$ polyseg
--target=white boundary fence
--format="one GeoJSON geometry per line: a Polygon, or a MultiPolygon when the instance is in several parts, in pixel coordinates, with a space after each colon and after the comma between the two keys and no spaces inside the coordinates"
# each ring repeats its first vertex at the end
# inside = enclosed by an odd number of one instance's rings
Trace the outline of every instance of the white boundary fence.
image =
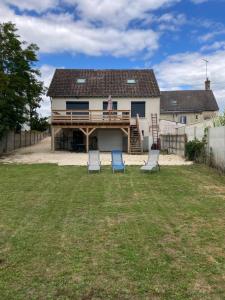
{"type": "Polygon", "coordinates": [[[208,128],[213,127],[213,120],[209,120],[201,123],[198,123],[191,125],[178,128],[178,133],[181,134],[186,134],[187,136],[187,140],[190,141],[196,139],[197,139],[201,141],[204,136],[205,132],[205,129],[208,128]]]}
{"type": "Polygon", "coordinates": [[[216,167],[222,170],[225,170],[225,126],[221,127],[209,128],[208,133],[208,153],[211,157],[211,163],[216,167]]]}
{"type": "Polygon", "coordinates": [[[192,140],[197,139],[201,141],[205,134],[206,134],[207,146],[207,155],[211,164],[217,168],[222,169],[220,170],[225,170],[225,126],[217,127],[213,127],[213,120],[209,120],[202,123],[200,123],[188,126],[183,127],[178,129],[179,134],[186,134],[187,138],[187,142],[192,140]],[[207,131],[204,129],[208,128],[208,130],[207,131]]]}

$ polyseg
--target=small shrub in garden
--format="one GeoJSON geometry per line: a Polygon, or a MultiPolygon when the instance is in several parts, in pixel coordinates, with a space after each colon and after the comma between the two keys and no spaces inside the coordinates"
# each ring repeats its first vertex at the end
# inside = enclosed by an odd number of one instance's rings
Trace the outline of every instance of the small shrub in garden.
{"type": "Polygon", "coordinates": [[[203,162],[205,158],[205,142],[200,141],[196,139],[188,142],[187,143],[185,147],[185,151],[187,159],[192,161],[203,162]]]}

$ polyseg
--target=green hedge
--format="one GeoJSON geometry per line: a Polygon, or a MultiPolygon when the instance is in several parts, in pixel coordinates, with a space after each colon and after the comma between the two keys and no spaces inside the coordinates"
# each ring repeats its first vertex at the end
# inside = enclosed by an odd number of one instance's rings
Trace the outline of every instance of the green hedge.
{"type": "Polygon", "coordinates": [[[185,153],[188,160],[200,162],[203,162],[205,158],[205,143],[204,141],[200,141],[196,139],[191,141],[190,141],[186,143],[185,149],[185,153]]]}

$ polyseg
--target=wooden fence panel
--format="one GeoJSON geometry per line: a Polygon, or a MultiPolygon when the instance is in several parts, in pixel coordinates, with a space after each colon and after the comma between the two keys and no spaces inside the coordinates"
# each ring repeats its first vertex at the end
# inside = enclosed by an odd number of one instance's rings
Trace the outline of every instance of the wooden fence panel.
{"type": "Polygon", "coordinates": [[[185,156],[185,146],[187,141],[187,137],[186,134],[168,134],[166,135],[160,135],[161,149],[162,150],[166,151],[170,154],[176,154],[181,156],[185,156]]]}

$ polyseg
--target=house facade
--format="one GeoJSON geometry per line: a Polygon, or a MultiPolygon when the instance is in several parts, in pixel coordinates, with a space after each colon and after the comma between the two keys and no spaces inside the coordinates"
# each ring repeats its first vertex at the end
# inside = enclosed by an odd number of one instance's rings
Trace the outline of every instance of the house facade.
{"type": "Polygon", "coordinates": [[[189,125],[202,122],[206,120],[210,119],[216,116],[219,110],[217,102],[213,93],[210,87],[210,81],[206,79],[205,86],[205,90],[193,90],[171,91],[165,91],[161,92],[160,105],[160,119],[179,123],[189,125]]]}
{"type": "Polygon", "coordinates": [[[153,70],[97,70],[57,69],[54,75],[47,94],[51,97],[51,103],[52,115],[51,119],[52,131],[52,150],[88,151],[90,149],[97,149],[101,151],[109,151],[116,149],[126,151],[129,153],[140,153],[144,150],[148,150],[149,137],[153,135],[154,126],[157,127],[160,113],[160,91],[153,70]],[[112,110],[108,110],[108,100],[111,96],[112,106],[112,110]]]}

